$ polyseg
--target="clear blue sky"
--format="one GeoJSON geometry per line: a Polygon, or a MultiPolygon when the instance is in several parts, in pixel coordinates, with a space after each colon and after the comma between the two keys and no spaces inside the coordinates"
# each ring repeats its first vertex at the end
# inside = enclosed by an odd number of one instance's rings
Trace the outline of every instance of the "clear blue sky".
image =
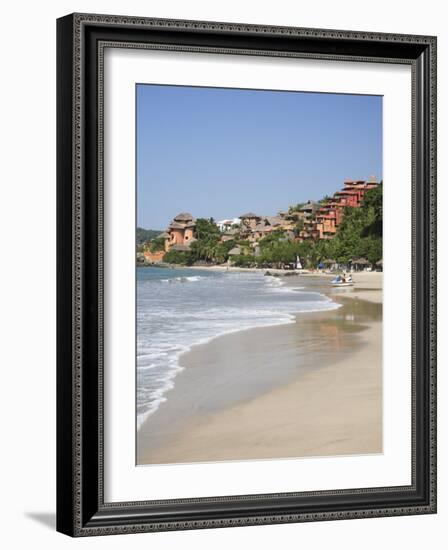
{"type": "Polygon", "coordinates": [[[364,179],[373,174],[382,179],[382,97],[372,96],[187,87],[142,84],[137,87],[137,225],[150,229],[165,229],[175,214],[185,210],[198,217],[230,218],[251,210],[260,215],[273,215],[293,204],[330,195],[342,187],[344,179],[364,179]]]}

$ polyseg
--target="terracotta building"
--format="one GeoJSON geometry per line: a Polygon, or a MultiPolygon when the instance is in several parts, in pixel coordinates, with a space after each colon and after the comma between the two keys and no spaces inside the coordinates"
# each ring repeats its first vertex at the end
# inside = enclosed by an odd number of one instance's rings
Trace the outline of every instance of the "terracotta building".
{"type": "Polygon", "coordinates": [[[374,175],[367,180],[345,180],[343,189],[335,193],[333,197],[318,205],[310,201],[300,209],[306,216],[303,230],[299,232],[298,241],[310,239],[331,239],[336,233],[338,227],[342,221],[345,208],[360,208],[366,192],[377,187],[379,183],[374,175]]]}
{"type": "Polygon", "coordinates": [[[191,214],[186,212],[183,212],[174,217],[167,230],[168,238],[165,239],[165,250],[168,251],[174,247],[182,247],[182,249],[189,246],[195,240],[194,236],[195,220],[191,214]]]}
{"type": "Polygon", "coordinates": [[[355,207],[355,208],[361,206],[362,201],[366,192],[378,186],[377,180],[375,176],[371,176],[367,181],[363,180],[344,180],[344,189],[336,193],[335,192],[335,197],[339,202],[340,205],[355,207]]]}
{"type": "Polygon", "coordinates": [[[142,254],[147,262],[153,264],[162,262],[164,257],[165,251],[162,251],[152,252],[149,250],[143,252],[143,254],[142,254]]]}
{"type": "Polygon", "coordinates": [[[316,216],[316,222],[315,227],[318,232],[319,230],[319,239],[330,239],[335,235],[337,227],[336,220],[336,211],[332,209],[328,208],[322,208],[316,216]]]}
{"type": "Polygon", "coordinates": [[[262,219],[262,217],[257,215],[251,212],[250,212],[240,216],[241,221],[243,226],[249,229],[250,229],[254,230],[255,228],[259,223],[262,219]]]}

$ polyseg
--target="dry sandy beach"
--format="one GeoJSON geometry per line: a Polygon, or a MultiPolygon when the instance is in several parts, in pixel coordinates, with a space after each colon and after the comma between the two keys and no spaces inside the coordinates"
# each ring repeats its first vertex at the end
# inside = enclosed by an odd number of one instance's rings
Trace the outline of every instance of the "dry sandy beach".
{"type": "Polygon", "coordinates": [[[382,273],[360,273],[354,275],[355,288],[331,289],[327,275],[299,275],[285,278],[285,284],[310,286],[341,304],[340,308],[330,311],[298,314],[293,324],[252,329],[218,337],[206,344],[197,346],[180,358],[185,369],[176,378],[174,389],[167,394],[167,399],[154,414],[150,415],[138,433],[137,464],[157,464],[235,460],[382,453],[382,273]]]}

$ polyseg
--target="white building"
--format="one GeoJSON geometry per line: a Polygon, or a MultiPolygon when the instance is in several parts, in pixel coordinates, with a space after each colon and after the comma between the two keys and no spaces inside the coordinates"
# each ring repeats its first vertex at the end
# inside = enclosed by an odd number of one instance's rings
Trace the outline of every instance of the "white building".
{"type": "Polygon", "coordinates": [[[226,219],[219,221],[215,222],[217,226],[221,232],[225,232],[241,224],[241,222],[240,218],[234,218],[232,219],[226,219]]]}

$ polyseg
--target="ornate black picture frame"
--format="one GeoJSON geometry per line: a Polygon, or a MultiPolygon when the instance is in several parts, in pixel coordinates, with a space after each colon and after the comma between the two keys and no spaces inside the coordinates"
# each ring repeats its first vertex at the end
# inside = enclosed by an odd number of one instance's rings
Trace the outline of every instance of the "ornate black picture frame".
{"type": "Polygon", "coordinates": [[[72,536],[82,536],[235,526],[436,513],[436,37],[282,27],[85,14],[72,14],[57,21],[57,141],[58,316],[57,427],[57,530],[72,536]],[[148,47],[171,50],[353,61],[408,64],[412,69],[412,113],[413,143],[412,166],[413,250],[412,311],[412,485],[297,493],[266,494],[157,501],[131,502],[109,503],[104,501],[103,456],[103,185],[102,177],[103,131],[103,49],[110,42],[128,48],[148,47]]]}

